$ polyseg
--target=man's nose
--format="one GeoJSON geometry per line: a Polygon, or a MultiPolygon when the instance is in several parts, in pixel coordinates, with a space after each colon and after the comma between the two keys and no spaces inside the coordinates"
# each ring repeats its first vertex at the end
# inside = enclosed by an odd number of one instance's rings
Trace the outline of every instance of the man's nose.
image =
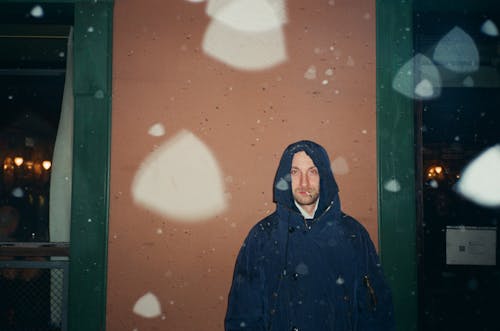
{"type": "Polygon", "coordinates": [[[300,185],[304,187],[307,187],[309,184],[308,176],[305,174],[301,174],[300,179],[300,185]]]}

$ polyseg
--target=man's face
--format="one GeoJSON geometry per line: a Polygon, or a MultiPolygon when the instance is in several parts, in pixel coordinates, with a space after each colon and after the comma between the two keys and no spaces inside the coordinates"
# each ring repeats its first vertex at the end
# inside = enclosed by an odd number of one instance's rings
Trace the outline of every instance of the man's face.
{"type": "Polygon", "coordinates": [[[314,207],[314,206],[319,196],[320,183],[320,179],[318,170],[311,158],[303,151],[295,153],[293,157],[291,170],[292,190],[294,198],[303,208],[314,207]]]}

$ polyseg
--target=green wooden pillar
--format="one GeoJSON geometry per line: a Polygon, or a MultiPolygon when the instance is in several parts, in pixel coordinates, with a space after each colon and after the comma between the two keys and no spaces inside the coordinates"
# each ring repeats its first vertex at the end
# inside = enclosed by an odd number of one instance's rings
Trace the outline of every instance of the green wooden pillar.
{"type": "Polygon", "coordinates": [[[113,0],[88,1],[75,1],[74,42],[74,135],[73,180],[70,261],[68,317],[69,331],[94,331],[105,330],[106,322],[106,291],[109,191],[110,147],[112,59],[112,34],[113,0]]]}
{"type": "Polygon", "coordinates": [[[73,4],[74,8],[73,50],[74,90],[74,133],[73,166],[69,283],[68,322],[70,331],[95,331],[106,330],[106,288],[109,194],[111,109],[113,0],[0,0],[3,3],[42,5],[73,4]]]}
{"type": "Polygon", "coordinates": [[[392,89],[392,80],[403,64],[412,58],[413,38],[412,13],[412,1],[376,0],[377,18],[377,38],[376,42],[377,52],[377,143],[379,210],[379,244],[382,263],[393,293],[397,331],[409,331],[417,329],[417,266],[416,243],[416,215],[414,121],[413,101],[392,89]]]}

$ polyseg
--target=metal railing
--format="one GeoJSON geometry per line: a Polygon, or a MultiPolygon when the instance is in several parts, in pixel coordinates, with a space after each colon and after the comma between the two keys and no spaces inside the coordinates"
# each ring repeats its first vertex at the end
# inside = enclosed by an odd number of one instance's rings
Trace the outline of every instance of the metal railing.
{"type": "Polygon", "coordinates": [[[67,331],[67,309],[69,261],[67,257],[69,249],[68,244],[36,243],[0,243],[0,331],[67,331]]]}

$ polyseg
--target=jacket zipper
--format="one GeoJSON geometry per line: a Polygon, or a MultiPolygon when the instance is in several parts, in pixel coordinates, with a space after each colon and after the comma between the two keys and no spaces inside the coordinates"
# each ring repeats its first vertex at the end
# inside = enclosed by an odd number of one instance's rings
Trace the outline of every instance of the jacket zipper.
{"type": "Polygon", "coordinates": [[[365,275],[363,279],[364,281],[364,283],[368,290],[370,297],[370,305],[372,309],[372,310],[376,310],[377,302],[377,300],[374,289],[372,288],[370,280],[368,276],[369,275],[365,275]]]}

